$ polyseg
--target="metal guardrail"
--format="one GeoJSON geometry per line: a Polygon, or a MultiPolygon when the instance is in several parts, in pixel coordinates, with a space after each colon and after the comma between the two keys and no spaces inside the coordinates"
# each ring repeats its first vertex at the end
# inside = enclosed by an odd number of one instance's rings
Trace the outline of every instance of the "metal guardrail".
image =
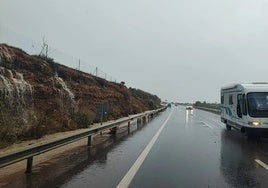
{"type": "Polygon", "coordinates": [[[117,121],[108,123],[82,132],[74,135],[68,136],[62,138],[54,139],[44,143],[39,143],[28,146],[25,147],[20,150],[15,151],[4,154],[0,156],[0,167],[4,167],[17,162],[27,159],[27,166],[26,173],[31,173],[33,157],[35,156],[46,152],[82,139],[88,137],[88,145],[91,145],[91,136],[105,130],[112,129],[117,127],[124,123],[147,116],[148,117],[152,116],[157,113],[166,109],[165,106],[164,108],[156,109],[158,110],[149,111],[139,114],[117,121]]]}
{"type": "Polygon", "coordinates": [[[220,114],[221,110],[219,109],[208,108],[204,107],[200,107],[194,106],[194,108],[207,111],[210,112],[218,114],[220,114]]]}

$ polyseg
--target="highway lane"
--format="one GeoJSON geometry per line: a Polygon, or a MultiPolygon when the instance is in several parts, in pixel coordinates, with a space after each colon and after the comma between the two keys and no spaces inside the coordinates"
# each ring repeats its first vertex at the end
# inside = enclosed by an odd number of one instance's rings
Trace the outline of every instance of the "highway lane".
{"type": "Polygon", "coordinates": [[[94,145],[91,149],[85,146],[80,146],[58,156],[48,163],[38,165],[33,167],[33,176],[26,176],[22,173],[16,174],[8,184],[2,184],[2,187],[62,187],[66,188],[77,187],[115,187],[120,184],[139,156],[143,153],[145,148],[149,149],[144,156],[144,160],[139,161],[141,166],[132,172],[129,187],[268,187],[268,170],[265,169],[265,164],[268,164],[268,139],[262,139],[259,141],[248,141],[246,137],[237,131],[227,131],[224,125],[220,121],[220,116],[212,113],[194,109],[192,113],[185,110],[184,106],[169,108],[150,122],[137,130],[134,124],[129,135],[126,129],[121,129],[116,138],[106,134],[96,136],[99,140],[103,139],[103,141],[94,145]]]}
{"type": "Polygon", "coordinates": [[[222,124],[218,115],[195,109],[192,114],[185,110],[184,107],[179,107],[173,111],[172,117],[167,124],[138,171],[131,182],[129,187],[267,187],[268,183],[267,179],[268,175],[268,171],[256,162],[258,160],[268,164],[268,142],[264,138],[259,141],[248,141],[244,135],[236,131],[227,131],[222,124]]]}

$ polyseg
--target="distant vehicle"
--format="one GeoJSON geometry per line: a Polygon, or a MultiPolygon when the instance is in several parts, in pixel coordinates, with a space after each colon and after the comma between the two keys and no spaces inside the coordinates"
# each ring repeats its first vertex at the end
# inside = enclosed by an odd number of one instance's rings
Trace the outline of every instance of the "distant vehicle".
{"type": "Polygon", "coordinates": [[[233,127],[248,135],[248,137],[254,137],[259,135],[263,132],[268,130],[268,83],[250,83],[246,84],[235,84],[225,87],[221,88],[221,121],[226,124],[226,127],[229,131],[233,127]]]}
{"type": "Polygon", "coordinates": [[[193,107],[191,106],[186,106],[186,110],[193,110],[193,107]]]}

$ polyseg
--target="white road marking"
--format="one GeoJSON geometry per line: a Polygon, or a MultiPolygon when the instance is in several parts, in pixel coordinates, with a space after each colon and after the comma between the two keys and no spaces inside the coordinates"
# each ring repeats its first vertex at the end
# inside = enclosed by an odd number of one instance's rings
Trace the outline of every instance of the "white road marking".
{"type": "Polygon", "coordinates": [[[255,163],[256,162],[261,166],[267,170],[268,170],[268,165],[261,161],[257,159],[255,159],[255,163]]]}
{"type": "Polygon", "coordinates": [[[133,165],[117,186],[117,188],[123,188],[128,187],[131,182],[142,164],[150,151],[158,138],[160,134],[170,118],[172,114],[172,112],[171,112],[168,117],[158,131],[154,136],[146,147],[137,159],[133,165]]]}
{"type": "Polygon", "coordinates": [[[210,127],[208,128],[212,129],[214,128],[207,123],[203,121],[201,122],[205,125],[204,126],[210,127]]]}
{"type": "MultiPolygon", "coordinates": [[[[225,128],[225,124],[220,121],[222,120],[217,121],[213,120],[209,120],[214,123],[216,127],[216,124],[220,126],[221,127],[225,128]]],[[[217,125],[217,127],[218,127],[218,126],[217,125]]]]}

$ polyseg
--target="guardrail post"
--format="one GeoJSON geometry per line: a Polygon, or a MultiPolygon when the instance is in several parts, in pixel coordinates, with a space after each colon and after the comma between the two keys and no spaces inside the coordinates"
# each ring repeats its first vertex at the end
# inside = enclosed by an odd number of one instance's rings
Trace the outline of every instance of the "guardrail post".
{"type": "Polygon", "coordinates": [[[117,131],[117,127],[115,127],[111,129],[111,134],[116,135],[117,131]]]}
{"type": "Polygon", "coordinates": [[[141,128],[140,127],[141,122],[141,118],[137,118],[137,129],[141,128]]]}
{"type": "Polygon", "coordinates": [[[87,144],[90,148],[92,145],[92,140],[93,142],[92,137],[93,136],[88,136],[88,144],[87,144]]]}
{"type": "Polygon", "coordinates": [[[146,116],[143,116],[142,120],[143,122],[141,123],[146,124],[147,120],[146,121],[146,116]]]}
{"type": "Polygon", "coordinates": [[[27,165],[26,169],[25,174],[31,174],[32,172],[33,156],[32,156],[28,158],[27,159],[27,165]]]}
{"type": "Polygon", "coordinates": [[[130,132],[130,121],[128,121],[128,135],[130,132]]]}

